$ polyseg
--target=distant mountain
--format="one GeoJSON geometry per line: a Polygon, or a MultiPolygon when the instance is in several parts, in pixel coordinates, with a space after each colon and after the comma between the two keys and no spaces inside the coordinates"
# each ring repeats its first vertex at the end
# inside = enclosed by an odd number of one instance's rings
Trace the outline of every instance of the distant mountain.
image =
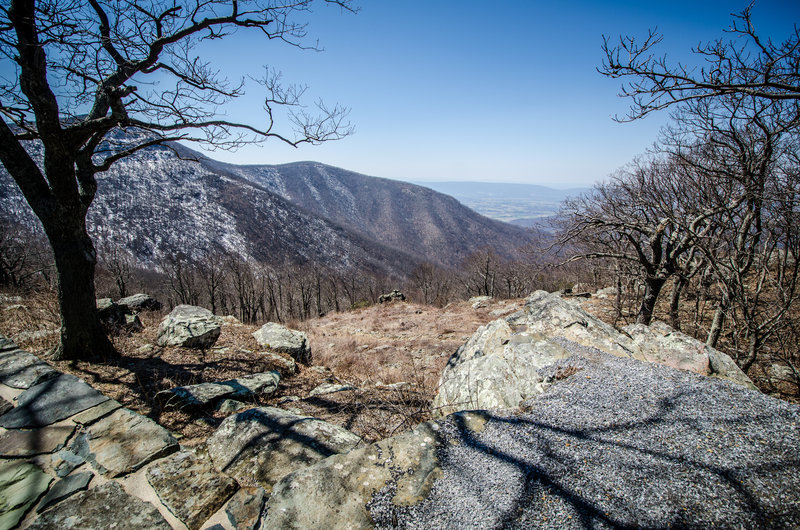
{"type": "Polygon", "coordinates": [[[419,259],[447,266],[456,266],[470,254],[489,245],[504,257],[515,257],[517,249],[530,242],[530,233],[526,230],[487,218],[465,207],[451,197],[421,186],[393,180],[368,176],[315,162],[302,162],[279,165],[237,166],[207,160],[203,162],[213,168],[235,174],[275,193],[297,205],[331,221],[390,247],[397,248],[419,259]]]}
{"type": "Polygon", "coordinates": [[[468,207],[488,217],[521,226],[539,226],[542,218],[553,217],[558,211],[563,199],[579,195],[589,190],[589,188],[556,189],[538,185],[510,183],[468,182],[418,182],[418,184],[452,196],[468,207]]]}
{"type": "MultiPolygon", "coordinates": [[[[114,165],[110,170],[98,176],[98,193],[86,219],[90,233],[98,243],[111,243],[129,251],[143,265],[154,267],[164,258],[179,252],[201,259],[218,250],[269,263],[320,263],[340,271],[354,268],[404,276],[417,264],[428,260],[443,265],[457,265],[466,255],[488,245],[507,255],[528,242],[528,231],[489,219],[466,208],[452,198],[415,185],[366,176],[321,164],[307,162],[277,166],[239,166],[220,163],[182,146],[172,146],[182,155],[179,159],[171,149],[163,146],[146,149],[114,165]]],[[[40,225],[10,177],[0,165],[0,217],[38,229],[40,225]]]]}

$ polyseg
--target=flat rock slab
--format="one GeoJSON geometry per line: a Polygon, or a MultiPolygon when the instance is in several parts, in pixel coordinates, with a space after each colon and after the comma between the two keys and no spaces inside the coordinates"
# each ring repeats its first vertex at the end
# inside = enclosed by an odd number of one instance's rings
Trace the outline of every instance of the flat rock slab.
{"type": "Polygon", "coordinates": [[[5,414],[5,413],[13,408],[13,404],[5,399],[1,396],[0,397],[0,415],[5,414]]]}
{"type": "Polygon", "coordinates": [[[112,399],[111,398],[70,418],[72,422],[81,425],[88,425],[122,407],[120,403],[112,399]]]}
{"type": "Polygon", "coordinates": [[[276,371],[254,374],[222,382],[211,382],[185,386],[159,392],[156,396],[165,410],[192,410],[211,407],[215,403],[225,398],[244,399],[258,395],[272,393],[277,389],[280,378],[280,374],[276,371]]]}
{"type": "Polygon", "coordinates": [[[87,458],[101,474],[111,477],[116,477],[133,472],[155,459],[168,455],[178,450],[178,442],[162,427],[151,420],[128,409],[123,408],[117,410],[108,416],[87,427],[85,432],[78,435],[70,446],[73,453],[80,454],[87,454],[87,458]]]}
{"type": "Polygon", "coordinates": [[[32,354],[21,350],[11,350],[0,354],[0,382],[12,388],[27,389],[41,382],[56,376],[59,373],[49,365],[32,354]]]}
{"type": "Polygon", "coordinates": [[[351,450],[361,441],[359,437],[347,430],[315,418],[297,415],[280,409],[269,407],[261,407],[252,409],[227,417],[207,441],[208,451],[217,469],[234,477],[243,486],[262,486],[268,493],[275,482],[288,473],[333,455],[351,450]]]}
{"type": "Polygon", "coordinates": [[[87,489],[89,483],[94,476],[93,472],[85,471],[68,476],[54,483],[37,507],[36,512],[40,513],[52,505],[65,499],[79,491],[87,489]]]}
{"type": "Polygon", "coordinates": [[[171,530],[171,527],[152,504],[145,502],[126,493],[118,483],[112,481],[96,488],[78,493],[42,513],[33,522],[29,528],[38,529],[61,529],[74,528],[78,529],[123,528],[127,530],[143,530],[156,529],[171,530]]]}
{"type": "Polygon", "coordinates": [[[233,528],[240,530],[253,530],[257,527],[266,497],[265,489],[258,487],[243,488],[236,492],[230,500],[225,508],[226,515],[233,528]]]}
{"type": "Polygon", "coordinates": [[[147,479],[161,500],[171,512],[192,530],[200,528],[204,522],[223,506],[238,488],[237,482],[216,470],[207,455],[192,451],[184,450],[159,461],[147,469],[147,479]]]}
{"type": "Polygon", "coordinates": [[[64,447],[68,438],[75,431],[75,426],[63,424],[47,426],[39,429],[25,430],[18,429],[8,430],[0,436],[0,457],[24,457],[42,454],[50,454],[64,447]]]}
{"type": "Polygon", "coordinates": [[[28,510],[46,490],[52,480],[50,476],[41,471],[36,465],[16,459],[0,463],[0,528],[14,528],[28,510]]]}
{"type": "Polygon", "coordinates": [[[0,417],[0,427],[9,428],[29,428],[46,426],[71,416],[110,399],[78,378],[68,374],[60,374],[26,390],[17,397],[17,407],[0,417]]]}
{"type": "Polygon", "coordinates": [[[18,347],[15,342],[4,335],[0,334],[0,352],[4,352],[6,351],[18,349],[18,347]]]}

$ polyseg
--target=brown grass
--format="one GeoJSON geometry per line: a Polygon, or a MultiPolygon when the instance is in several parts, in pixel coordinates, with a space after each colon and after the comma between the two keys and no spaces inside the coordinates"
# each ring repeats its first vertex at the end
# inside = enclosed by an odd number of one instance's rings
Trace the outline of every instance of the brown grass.
{"type": "MultiPolygon", "coordinates": [[[[480,326],[498,317],[488,315],[490,310],[508,305],[507,301],[476,310],[464,301],[441,308],[399,302],[328,315],[322,318],[292,325],[308,332],[315,367],[298,366],[297,375],[284,374],[276,393],[253,399],[252,405],[273,405],[321,418],[349,429],[370,442],[401,432],[430,417],[430,403],[435,393],[441,371],[450,355],[480,326]],[[310,390],[324,382],[342,382],[357,386],[358,390],[308,397],[310,390]]],[[[56,362],[49,359],[48,352],[57,344],[59,321],[54,295],[47,293],[25,297],[21,300],[0,298],[0,332],[16,340],[20,346],[42,357],[61,371],[74,374],[127,407],[150,417],[183,438],[182,443],[192,445],[202,442],[225,417],[221,412],[209,411],[199,414],[162,410],[154,395],[161,390],[195,383],[219,381],[278,368],[265,360],[252,334],[258,326],[225,324],[216,345],[205,352],[175,347],[163,348],[156,345],[157,326],[166,312],[146,312],[139,315],[144,327],[143,332],[112,338],[120,357],[109,364],[56,362]],[[46,334],[34,337],[29,333],[43,330],[46,334]]]]}

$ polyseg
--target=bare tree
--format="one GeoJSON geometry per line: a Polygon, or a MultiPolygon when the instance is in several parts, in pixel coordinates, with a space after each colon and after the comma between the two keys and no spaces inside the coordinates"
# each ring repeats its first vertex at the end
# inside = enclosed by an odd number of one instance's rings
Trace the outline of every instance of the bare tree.
{"type": "MultiPolygon", "coordinates": [[[[315,0],[299,0],[284,3],[265,0],[178,0],[167,2],[140,0],[12,0],[0,6],[0,54],[16,68],[15,77],[0,81],[0,160],[11,175],[42,224],[53,250],[59,281],[58,294],[62,323],[60,344],[54,356],[59,359],[104,358],[115,354],[96,313],[93,281],[96,254],[84,221],[97,189],[96,175],[121,159],[150,146],[174,140],[193,140],[228,149],[244,142],[274,138],[295,146],[305,143],[315,144],[350,134],[345,109],[318,104],[319,115],[308,114],[300,105],[303,88],[280,85],[280,75],[270,71],[260,81],[265,89],[264,106],[266,121],[261,125],[229,122],[219,116],[218,109],[243,94],[244,82],[230,82],[195,52],[198,43],[223,38],[237,30],[259,31],[267,39],[304,47],[306,28],[295,18],[311,7],[315,0]],[[289,131],[278,131],[279,108],[288,109],[289,131]],[[41,158],[26,146],[27,141],[39,141],[41,158]]],[[[326,0],[345,9],[351,9],[349,0],[326,0]]]]}
{"type": "MultiPolygon", "coordinates": [[[[705,66],[698,68],[679,63],[671,64],[665,56],[656,55],[656,51],[664,36],[652,29],[642,41],[630,36],[620,37],[616,45],[604,35],[603,47],[606,57],[598,71],[612,78],[625,80],[620,95],[631,99],[630,113],[618,119],[623,121],[639,119],[650,113],[687,102],[716,98],[733,94],[771,101],[779,100],[800,101],[800,30],[796,25],[793,32],[783,42],[777,43],[758,35],[751,18],[752,5],[740,13],[733,15],[733,22],[728,31],[730,39],[721,38],[699,46],[693,50],[705,66]]],[[[786,117],[795,124],[800,123],[800,115],[794,114],[786,117]]]]}
{"type": "Polygon", "coordinates": [[[685,257],[702,237],[706,237],[715,227],[714,220],[718,207],[702,200],[706,192],[704,182],[683,163],[671,156],[653,155],[640,159],[615,174],[610,182],[596,185],[590,194],[566,202],[563,212],[567,217],[567,226],[560,239],[562,244],[579,243],[582,248],[572,259],[604,259],[632,263],[642,272],[641,280],[645,288],[637,316],[637,323],[650,324],[659,294],[667,280],[690,262],[685,257]]]}

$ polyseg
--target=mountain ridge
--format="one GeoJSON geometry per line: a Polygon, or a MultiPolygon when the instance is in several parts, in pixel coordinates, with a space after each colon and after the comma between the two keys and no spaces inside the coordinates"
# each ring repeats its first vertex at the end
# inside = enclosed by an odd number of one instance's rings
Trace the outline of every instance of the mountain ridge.
{"type": "MultiPolygon", "coordinates": [[[[178,144],[148,148],[116,163],[109,171],[98,174],[98,192],[87,216],[87,228],[98,246],[113,245],[123,249],[149,268],[157,268],[163,260],[180,253],[198,261],[220,252],[271,264],[320,264],[335,270],[361,269],[403,277],[425,260],[447,267],[457,266],[467,255],[489,245],[508,256],[530,240],[526,231],[485,218],[463,206],[454,199],[414,185],[359,174],[317,162],[240,166],[219,162],[178,144]]],[[[39,223],[7,172],[0,167],[0,216],[7,221],[40,231],[39,223]]],[[[31,143],[28,147],[41,159],[41,147],[31,143]]]]}

